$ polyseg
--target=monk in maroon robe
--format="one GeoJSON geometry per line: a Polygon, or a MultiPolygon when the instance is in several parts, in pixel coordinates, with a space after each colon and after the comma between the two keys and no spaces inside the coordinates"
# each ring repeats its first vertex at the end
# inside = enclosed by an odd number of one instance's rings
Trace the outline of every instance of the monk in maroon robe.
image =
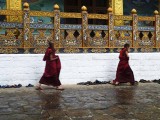
{"type": "Polygon", "coordinates": [[[128,83],[128,82],[132,85],[136,84],[135,83],[134,75],[132,70],[129,65],[129,59],[128,50],[130,46],[129,44],[125,44],[124,47],[120,52],[119,59],[120,59],[117,70],[116,74],[116,78],[117,79],[113,80],[113,84],[115,85],[119,85],[121,83],[128,83]]]}
{"type": "Polygon", "coordinates": [[[55,55],[55,51],[53,43],[49,42],[49,46],[46,51],[44,56],[43,61],[46,61],[46,64],[44,73],[39,82],[39,84],[37,88],[35,89],[41,90],[42,88],[41,89],[41,84],[47,85],[56,86],[56,89],[64,89],[60,87],[61,83],[59,79],[60,72],[61,68],[61,64],[59,56],[55,55]]]}

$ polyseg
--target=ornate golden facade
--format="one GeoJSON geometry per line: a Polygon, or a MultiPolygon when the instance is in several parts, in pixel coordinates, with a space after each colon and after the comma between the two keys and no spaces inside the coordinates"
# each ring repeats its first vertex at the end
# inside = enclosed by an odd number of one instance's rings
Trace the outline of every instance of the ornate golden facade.
{"type": "MultiPolygon", "coordinates": [[[[88,13],[87,8],[83,5],[81,13],[73,13],[61,12],[58,5],[54,5],[54,11],[50,12],[38,11],[30,11],[28,3],[24,3],[24,10],[0,10],[0,15],[13,16],[17,15],[23,17],[23,23],[11,22],[0,22],[0,26],[2,31],[0,35],[0,53],[44,53],[47,46],[47,42],[50,41],[54,42],[57,52],[62,53],[60,52],[69,53],[86,53],[88,52],[95,53],[118,52],[123,46],[123,44],[128,43],[131,45],[131,52],[158,52],[160,49],[160,16],[157,10],[153,12],[153,16],[144,17],[138,16],[135,9],[132,10],[130,16],[118,15],[114,14],[114,9],[108,8],[108,14],[92,14],[88,13]],[[30,18],[35,16],[50,17],[53,21],[47,24],[41,23],[31,23],[30,18]],[[77,18],[82,20],[82,24],[80,25],[61,24],[61,18],[77,18]],[[89,25],[88,22],[89,19],[101,19],[106,20],[107,25],[89,25]],[[116,26],[114,20],[126,21],[130,24],[125,24],[122,26],[116,26]],[[137,24],[142,21],[143,21],[154,23],[153,25],[144,27],[137,24]]],[[[118,6],[122,1],[120,0],[118,6]]]]}
{"type": "MultiPolygon", "coordinates": [[[[113,14],[116,15],[123,15],[123,0],[112,0],[112,4],[113,14]]],[[[123,21],[121,20],[115,20],[115,25],[118,25],[116,26],[120,25],[119,26],[122,25],[123,25],[123,21]]]]}
{"type": "MultiPolygon", "coordinates": [[[[22,10],[22,0],[6,0],[7,4],[7,10],[22,10]]],[[[7,21],[10,22],[21,22],[22,20],[22,16],[17,16],[19,15],[15,16],[7,16],[7,21]]]]}

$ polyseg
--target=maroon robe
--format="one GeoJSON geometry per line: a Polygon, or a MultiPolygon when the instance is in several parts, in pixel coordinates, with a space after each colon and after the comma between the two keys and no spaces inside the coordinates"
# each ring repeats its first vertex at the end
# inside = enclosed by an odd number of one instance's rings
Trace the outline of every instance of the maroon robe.
{"type": "Polygon", "coordinates": [[[113,84],[115,84],[117,82],[121,83],[125,83],[130,82],[133,86],[135,82],[134,77],[134,75],[132,69],[130,67],[128,61],[129,63],[129,58],[126,54],[127,49],[125,48],[123,48],[120,52],[119,59],[120,59],[117,70],[116,74],[116,78],[117,79],[113,80],[113,84]]]}
{"type": "Polygon", "coordinates": [[[61,68],[61,63],[59,57],[60,56],[55,55],[55,50],[50,49],[52,48],[47,48],[46,52],[44,56],[43,60],[46,61],[46,64],[44,73],[39,82],[39,83],[47,85],[58,86],[62,85],[61,84],[60,79],[59,81],[59,76],[61,68]],[[52,60],[50,60],[50,55],[54,56],[53,57],[53,58],[57,58],[58,59],[52,60]]]}

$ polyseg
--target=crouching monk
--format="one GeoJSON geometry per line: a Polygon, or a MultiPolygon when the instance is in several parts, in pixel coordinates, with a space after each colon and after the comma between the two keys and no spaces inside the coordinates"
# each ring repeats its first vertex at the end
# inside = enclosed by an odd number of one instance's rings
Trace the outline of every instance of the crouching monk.
{"type": "Polygon", "coordinates": [[[39,82],[39,84],[36,89],[39,90],[43,89],[41,88],[41,84],[55,86],[57,90],[58,89],[63,90],[63,88],[59,86],[61,86],[61,83],[59,79],[60,72],[61,68],[61,64],[59,56],[55,55],[55,51],[53,43],[49,42],[49,46],[46,51],[44,56],[43,61],[46,61],[46,65],[45,68],[44,73],[39,82]]]}
{"type": "Polygon", "coordinates": [[[121,83],[128,83],[129,81],[130,85],[134,85],[135,83],[134,75],[132,70],[129,65],[129,59],[128,50],[130,46],[129,44],[125,44],[124,47],[120,52],[119,59],[120,59],[117,70],[116,74],[116,78],[117,79],[113,80],[113,84],[115,85],[119,85],[121,83]]]}

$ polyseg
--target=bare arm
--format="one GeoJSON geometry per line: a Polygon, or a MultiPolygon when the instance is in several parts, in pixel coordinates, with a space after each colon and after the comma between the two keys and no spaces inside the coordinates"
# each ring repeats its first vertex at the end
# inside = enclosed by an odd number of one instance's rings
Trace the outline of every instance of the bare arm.
{"type": "Polygon", "coordinates": [[[128,58],[129,56],[128,51],[126,51],[126,54],[128,58]]]}
{"type": "Polygon", "coordinates": [[[58,59],[58,57],[54,58],[53,59],[53,55],[51,53],[50,56],[50,60],[52,61],[58,59]]]}

